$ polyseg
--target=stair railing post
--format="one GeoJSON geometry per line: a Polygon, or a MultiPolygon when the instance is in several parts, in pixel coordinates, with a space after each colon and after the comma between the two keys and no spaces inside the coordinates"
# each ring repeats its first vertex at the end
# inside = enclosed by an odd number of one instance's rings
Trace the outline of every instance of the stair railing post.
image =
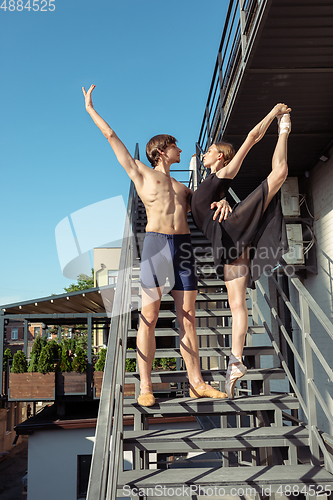
{"type": "Polygon", "coordinates": [[[314,379],[313,362],[312,349],[307,339],[311,334],[309,306],[304,297],[300,292],[299,294],[300,314],[302,326],[302,335],[303,357],[305,372],[305,383],[307,404],[309,435],[310,443],[311,461],[313,465],[320,465],[320,461],[319,446],[313,431],[313,428],[317,428],[316,398],[309,382],[314,379]]]}
{"type": "Polygon", "coordinates": [[[211,144],[210,129],[209,111],[209,108],[207,104],[206,109],[206,121],[207,139],[207,149],[209,148],[211,144]]]}
{"type": "Polygon", "coordinates": [[[218,54],[218,68],[219,66],[218,72],[219,88],[220,98],[219,102],[220,116],[221,126],[220,130],[220,134],[222,135],[222,131],[224,119],[224,109],[222,105],[223,103],[224,98],[223,81],[223,73],[222,58],[222,54],[221,49],[218,54]]]}
{"type": "Polygon", "coordinates": [[[242,58],[242,62],[243,66],[245,62],[245,56],[247,41],[247,37],[245,33],[245,12],[244,8],[245,0],[239,0],[240,14],[240,19],[241,39],[242,58]]]}

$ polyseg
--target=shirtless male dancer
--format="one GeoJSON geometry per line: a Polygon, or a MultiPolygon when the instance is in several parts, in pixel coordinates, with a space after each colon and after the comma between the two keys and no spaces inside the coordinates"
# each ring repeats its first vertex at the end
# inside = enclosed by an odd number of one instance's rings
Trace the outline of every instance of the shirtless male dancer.
{"type": "MultiPolygon", "coordinates": [[[[197,283],[194,267],[194,259],[186,213],[190,210],[190,198],[193,192],[187,187],[170,176],[170,166],[175,163],[179,163],[181,150],[172,136],[162,135],[153,137],[147,144],[147,157],[152,164],[153,169],[138,160],[134,160],[117,135],[93,108],[91,94],[96,85],[92,85],[87,92],[82,88],[85,99],[86,110],[103,134],[108,140],[118,160],[133,182],[141,199],[145,206],[148,219],[141,263],[142,303],[140,323],[137,335],[137,358],[140,375],[140,394],[137,402],[143,406],[151,406],[156,402],[152,391],[151,372],[156,347],[155,330],[166,276],[156,278],[155,272],[151,271],[149,262],[155,261],[155,269],[161,270],[165,261],[165,248],[171,257],[175,283],[171,293],[175,302],[177,319],[180,331],[180,350],[186,366],[190,385],[190,396],[196,398],[201,397],[226,398],[227,395],[205,384],[200,370],[198,341],[195,325],[195,302],[197,294],[197,283]],[[183,249],[183,257],[178,255],[183,249]]],[[[214,217],[225,218],[231,210],[226,201],[222,200],[213,204],[217,209],[214,217]]]]}

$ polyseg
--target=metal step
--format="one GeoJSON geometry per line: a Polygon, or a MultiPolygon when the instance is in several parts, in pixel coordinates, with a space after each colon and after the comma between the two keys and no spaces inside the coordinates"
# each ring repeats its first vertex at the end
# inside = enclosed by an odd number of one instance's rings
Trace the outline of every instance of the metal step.
{"type": "MultiPolygon", "coordinates": [[[[220,327],[196,327],[196,331],[198,335],[212,336],[221,335],[232,335],[232,326],[220,327]]],[[[155,328],[155,337],[161,337],[168,336],[166,337],[175,336],[179,336],[179,328],[155,328]]],[[[261,334],[265,333],[265,326],[250,326],[247,333],[254,334],[261,334]]],[[[137,330],[132,329],[128,331],[128,337],[137,337],[137,330]]]]}
{"type": "MultiPolygon", "coordinates": [[[[281,368],[255,368],[253,369],[248,369],[246,374],[242,377],[241,381],[248,380],[261,380],[265,381],[268,380],[285,379],[285,371],[281,368]]],[[[187,372],[183,370],[175,370],[171,371],[152,371],[151,373],[152,383],[181,382],[188,382],[187,372]]],[[[204,380],[209,383],[214,382],[225,381],[226,374],[226,370],[222,369],[216,369],[212,370],[202,370],[201,372],[204,380]]],[[[126,383],[130,383],[140,379],[139,373],[135,372],[126,372],[125,377],[126,383]]]]}
{"type": "Polygon", "coordinates": [[[200,278],[199,276],[198,281],[198,287],[216,287],[225,286],[225,282],[222,280],[217,278],[200,278]]]}
{"type": "MultiPolygon", "coordinates": [[[[274,355],[276,350],[271,346],[244,346],[243,356],[251,356],[274,355]]],[[[230,356],[231,351],[231,347],[208,347],[206,348],[199,348],[199,356],[202,357],[220,356],[223,357],[230,356]]],[[[158,348],[155,354],[155,358],[181,358],[180,348],[158,348]]],[[[132,350],[127,350],[126,357],[129,358],[137,358],[137,353],[135,349],[130,349],[132,350]]]]}
{"type": "MultiPolygon", "coordinates": [[[[210,302],[223,301],[227,301],[228,299],[228,295],[226,292],[224,293],[203,292],[198,294],[196,298],[196,302],[210,302]]],[[[167,302],[174,303],[174,301],[171,295],[167,294],[167,295],[162,296],[162,302],[167,302]]],[[[247,294],[246,298],[249,298],[249,294],[247,294]]]]}
{"type": "MultiPolygon", "coordinates": [[[[195,318],[210,318],[227,317],[231,317],[231,311],[228,307],[224,309],[212,310],[213,309],[208,310],[204,309],[195,309],[195,318]]],[[[176,319],[176,312],[169,310],[160,310],[158,316],[159,319],[176,319]]],[[[138,311],[133,311],[133,318],[135,318],[139,315],[138,311]]],[[[248,315],[251,316],[252,314],[252,309],[248,309],[248,315]]]]}
{"type": "MultiPolygon", "coordinates": [[[[203,293],[198,293],[196,298],[196,302],[208,302],[227,301],[228,299],[228,294],[225,292],[221,293],[207,292],[201,292],[203,293]]],[[[165,294],[167,295],[162,295],[161,302],[164,303],[169,303],[173,305],[174,304],[174,300],[172,296],[169,294],[165,294]]],[[[131,297],[132,302],[138,300],[142,297],[135,294],[131,297]]],[[[247,300],[249,298],[249,294],[247,294],[246,296],[247,300]]]]}
{"type": "Polygon", "coordinates": [[[208,430],[185,430],[181,429],[130,431],[124,431],[124,450],[133,450],[134,447],[151,452],[161,450],[165,453],[184,453],[198,451],[226,450],[230,451],[263,447],[268,447],[307,446],[309,443],[309,432],[304,426],[286,426],[282,427],[233,428],[216,428],[208,430]]]}
{"type": "Polygon", "coordinates": [[[120,473],[118,483],[118,496],[129,496],[127,486],[131,489],[139,489],[151,488],[146,498],[150,500],[158,498],[165,500],[176,497],[181,498],[195,498],[190,495],[205,495],[212,499],[220,498],[227,494],[238,495],[243,498],[253,489],[251,496],[254,497],[256,492],[261,495],[269,496],[274,493],[289,493],[298,486],[299,492],[312,490],[312,497],[314,492],[325,493],[325,488],[333,490],[333,475],[321,467],[309,465],[283,465],[243,467],[197,468],[189,467],[177,468],[177,462],[170,468],[165,470],[153,469],[126,471],[120,473]],[[171,495],[171,488],[181,488],[180,495],[175,492],[171,495]],[[159,490],[154,494],[154,486],[159,484],[159,490]],[[197,485],[197,491],[193,487],[197,485]]]}

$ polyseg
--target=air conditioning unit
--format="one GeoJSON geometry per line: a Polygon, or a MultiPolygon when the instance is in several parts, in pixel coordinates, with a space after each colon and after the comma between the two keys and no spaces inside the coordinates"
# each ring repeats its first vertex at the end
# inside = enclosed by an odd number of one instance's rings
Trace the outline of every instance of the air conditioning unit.
{"type": "Polygon", "coordinates": [[[286,224],[288,242],[289,244],[289,252],[283,255],[283,259],[285,260],[287,264],[291,264],[300,265],[305,263],[304,253],[303,248],[303,243],[302,224],[286,224]]]}
{"type": "Polygon", "coordinates": [[[295,217],[300,216],[299,194],[298,183],[298,177],[288,177],[284,183],[281,188],[281,199],[282,209],[283,215],[288,217],[295,216],[295,217]]]}

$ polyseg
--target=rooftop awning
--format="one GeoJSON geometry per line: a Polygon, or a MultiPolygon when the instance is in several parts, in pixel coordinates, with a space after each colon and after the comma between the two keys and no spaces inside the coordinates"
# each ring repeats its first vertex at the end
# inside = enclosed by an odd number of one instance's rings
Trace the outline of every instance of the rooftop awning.
{"type": "Polygon", "coordinates": [[[9,304],[0,306],[0,312],[6,318],[19,315],[23,318],[39,321],[52,315],[56,318],[80,318],[89,314],[102,317],[111,312],[116,285],[109,285],[111,286],[100,287],[56,295],[9,304]]]}

